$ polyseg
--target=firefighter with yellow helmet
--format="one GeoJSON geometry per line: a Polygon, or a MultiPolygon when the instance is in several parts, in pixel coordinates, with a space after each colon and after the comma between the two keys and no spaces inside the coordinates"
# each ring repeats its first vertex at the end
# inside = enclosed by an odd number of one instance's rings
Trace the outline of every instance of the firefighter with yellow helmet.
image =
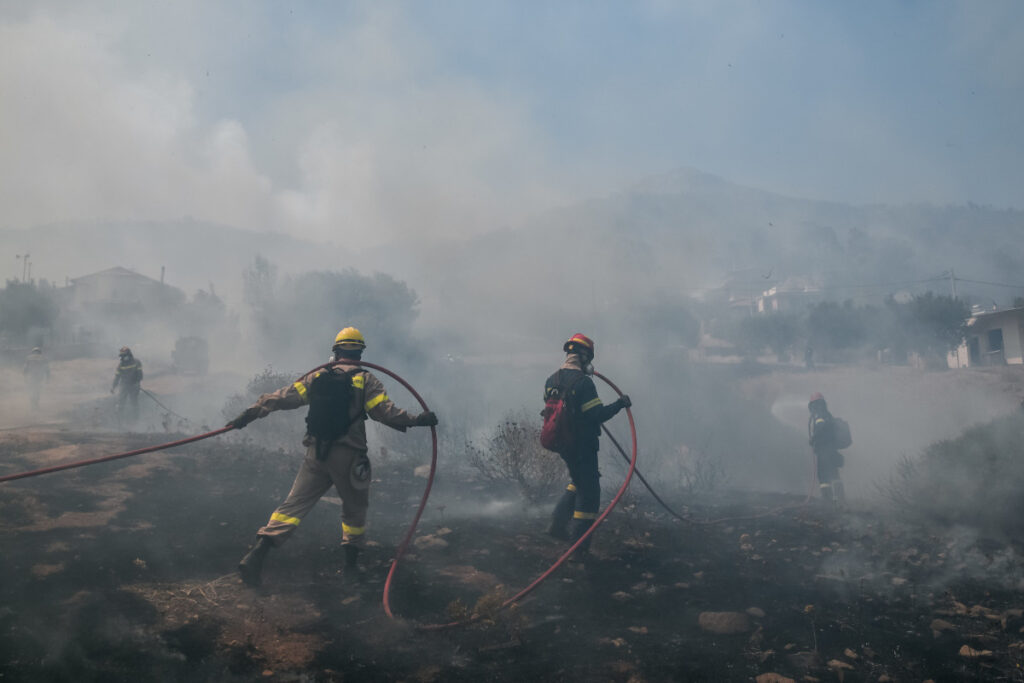
{"type": "Polygon", "coordinates": [[[143,376],[142,363],[133,354],[129,347],[124,346],[119,349],[119,363],[116,369],[110,392],[112,394],[118,391],[116,406],[118,420],[123,419],[126,408],[129,412],[128,419],[135,420],[138,416],[138,400],[143,376]]]}
{"type": "Polygon", "coordinates": [[[371,465],[368,457],[365,423],[367,417],[403,432],[410,426],[435,426],[438,420],[432,410],[413,415],[397,407],[389,398],[380,380],[357,364],[345,361],[359,360],[366,345],[363,335],[355,327],[346,327],[336,336],[332,350],[337,364],[328,369],[313,372],[270,394],[265,394],[227,425],[238,429],[277,410],[290,410],[308,406],[307,432],[302,442],[308,449],[287,499],[271,514],[267,524],[258,530],[256,544],[237,566],[242,579],[247,585],[260,585],[263,561],[270,549],[285,542],[316,503],[334,485],[342,501],[342,539],[345,575],[350,578],[357,574],[359,550],[364,542],[371,476],[371,465]]]}

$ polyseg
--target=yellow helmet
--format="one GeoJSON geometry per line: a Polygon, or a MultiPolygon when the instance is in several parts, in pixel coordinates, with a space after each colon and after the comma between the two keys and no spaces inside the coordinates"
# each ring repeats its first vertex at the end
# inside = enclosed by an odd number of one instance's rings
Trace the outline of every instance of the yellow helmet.
{"type": "Polygon", "coordinates": [[[352,350],[357,349],[364,349],[366,346],[365,340],[361,332],[357,329],[353,327],[346,327],[339,332],[336,337],[334,343],[333,348],[339,348],[352,350]]]}

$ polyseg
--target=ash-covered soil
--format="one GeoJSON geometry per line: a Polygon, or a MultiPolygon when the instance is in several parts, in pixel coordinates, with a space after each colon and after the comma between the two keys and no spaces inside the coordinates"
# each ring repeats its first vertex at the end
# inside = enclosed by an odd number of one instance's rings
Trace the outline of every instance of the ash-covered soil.
{"type": "MultiPolygon", "coordinates": [[[[837,511],[799,497],[735,494],[725,503],[687,501],[671,490],[660,491],[689,521],[671,519],[637,483],[597,534],[592,562],[562,567],[518,606],[499,613],[493,606],[522,588],[554,562],[565,546],[545,535],[547,508],[533,508],[444,461],[410,553],[401,561],[391,593],[392,620],[380,604],[386,573],[423,492],[422,457],[376,457],[364,578],[354,583],[341,573],[339,501],[328,497],[307,517],[293,540],[269,555],[261,589],[243,587],[233,571],[256,531],[289,490],[300,454],[261,450],[241,434],[126,460],[0,484],[0,681],[280,680],[285,681],[784,681],[1019,681],[1024,659],[1024,587],[1019,545],[1010,539],[982,539],[968,530],[901,526],[868,507],[837,511]],[[468,626],[439,630],[422,629],[474,611],[482,618],[468,626]]],[[[157,444],[175,436],[38,428],[0,431],[0,474],[157,444]]]]}

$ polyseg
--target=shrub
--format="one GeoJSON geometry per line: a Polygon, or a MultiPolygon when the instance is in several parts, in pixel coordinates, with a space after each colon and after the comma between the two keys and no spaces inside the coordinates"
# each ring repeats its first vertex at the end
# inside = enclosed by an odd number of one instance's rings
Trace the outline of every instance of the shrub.
{"type": "Polygon", "coordinates": [[[543,448],[540,444],[540,429],[539,418],[532,418],[525,410],[510,414],[497,426],[482,448],[467,442],[468,462],[488,481],[515,485],[527,500],[536,502],[554,493],[567,476],[565,465],[559,456],[543,448]]]}
{"type": "Polygon", "coordinates": [[[917,458],[904,457],[888,482],[880,486],[881,491],[898,510],[917,521],[930,521],[948,525],[965,524],[989,533],[1016,535],[1024,531],[1024,524],[1017,513],[1024,498],[1024,459],[1019,458],[1019,445],[1024,439],[1024,414],[1017,413],[968,429],[957,438],[933,443],[917,458]]]}
{"type": "MultiPolygon", "coordinates": [[[[243,433],[259,442],[267,448],[292,449],[298,447],[305,432],[304,418],[306,411],[301,409],[280,414],[274,413],[266,418],[254,421],[244,429],[243,433]]],[[[298,375],[276,372],[269,366],[252,378],[247,385],[244,393],[231,395],[227,398],[221,411],[226,421],[234,418],[251,405],[263,394],[273,392],[295,381],[298,375]]]]}

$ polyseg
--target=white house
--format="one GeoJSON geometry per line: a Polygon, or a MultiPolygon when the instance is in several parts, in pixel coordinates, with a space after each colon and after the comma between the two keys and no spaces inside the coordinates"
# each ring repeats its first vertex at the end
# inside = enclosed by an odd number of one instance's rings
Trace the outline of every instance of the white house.
{"type": "Polygon", "coordinates": [[[965,340],[957,349],[949,354],[948,365],[955,368],[993,365],[1024,364],[1024,308],[1013,308],[1001,310],[976,312],[967,320],[967,332],[965,340]]]}

